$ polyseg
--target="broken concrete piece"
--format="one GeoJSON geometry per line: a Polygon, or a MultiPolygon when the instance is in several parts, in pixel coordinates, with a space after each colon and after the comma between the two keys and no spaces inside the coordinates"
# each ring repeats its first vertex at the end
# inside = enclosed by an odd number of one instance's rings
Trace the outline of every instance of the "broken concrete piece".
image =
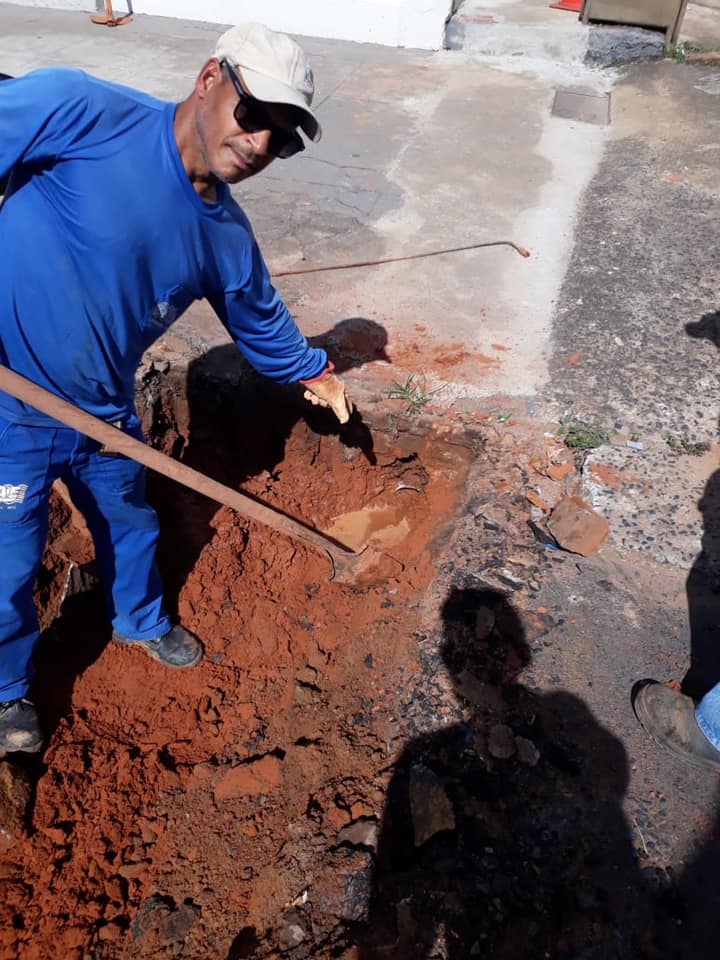
{"type": "Polygon", "coordinates": [[[588,556],[597,551],[609,534],[609,527],[607,521],[593,510],[588,504],[575,495],[562,498],[555,507],[547,522],[548,527],[558,544],[564,549],[582,556],[588,556]]]}
{"type": "Polygon", "coordinates": [[[491,728],[488,741],[488,750],[491,755],[497,759],[508,759],[515,753],[516,747],[514,734],[512,730],[509,726],[502,724],[498,724],[491,728]]]}
{"type": "Polygon", "coordinates": [[[414,833],[414,846],[419,847],[438,832],[455,829],[455,817],[451,802],[439,780],[431,770],[420,764],[416,764],[411,767],[409,789],[410,807],[414,833]]]}
{"type": "Polygon", "coordinates": [[[26,812],[30,797],[30,788],[23,770],[3,761],[0,765],[0,852],[9,850],[15,842],[25,837],[25,822],[26,812]]]}

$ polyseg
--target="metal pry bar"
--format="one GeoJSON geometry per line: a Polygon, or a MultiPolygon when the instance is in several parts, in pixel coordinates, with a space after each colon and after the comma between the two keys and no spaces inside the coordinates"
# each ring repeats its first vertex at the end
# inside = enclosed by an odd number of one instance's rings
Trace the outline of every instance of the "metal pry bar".
{"type": "Polygon", "coordinates": [[[509,246],[524,258],[530,258],[530,251],[510,241],[494,241],[474,244],[411,255],[356,262],[327,266],[320,266],[293,270],[272,272],[274,278],[363,267],[402,262],[484,248],[499,246],[509,246]]]}

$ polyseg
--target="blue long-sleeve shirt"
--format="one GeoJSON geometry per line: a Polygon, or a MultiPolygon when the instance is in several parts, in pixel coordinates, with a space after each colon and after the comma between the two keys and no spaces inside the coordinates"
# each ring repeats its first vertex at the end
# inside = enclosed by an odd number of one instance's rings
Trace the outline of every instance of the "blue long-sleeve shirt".
{"type": "MultiPolygon", "coordinates": [[[[0,83],[0,177],[12,169],[11,183],[0,211],[0,363],[107,421],[123,420],[134,412],[134,376],[143,353],[195,299],[207,298],[242,352],[258,372],[280,383],[316,377],[326,365],[325,351],[310,348],[271,283],[249,223],[224,184],[218,184],[217,203],[205,203],[194,190],[183,167],[173,134],[174,105],[71,69],[53,67],[0,83]]],[[[0,416],[18,422],[44,425],[53,421],[0,391],[0,416]]]]}

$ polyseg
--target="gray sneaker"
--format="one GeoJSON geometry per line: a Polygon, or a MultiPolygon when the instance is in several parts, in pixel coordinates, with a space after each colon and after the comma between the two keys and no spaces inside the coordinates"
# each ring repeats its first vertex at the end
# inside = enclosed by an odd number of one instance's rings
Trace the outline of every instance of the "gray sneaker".
{"type": "Polygon", "coordinates": [[[162,636],[148,640],[138,640],[121,636],[113,631],[113,640],[119,643],[138,646],[154,659],[169,667],[178,668],[193,667],[199,663],[203,655],[203,646],[195,636],[180,626],[175,626],[169,632],[162,636]]]}
{"type": "Polygon", "coordinates": [[[648,734],[658,743],[665,747],[677,757],[692,765],[708,768],[720,772],[720,752],[711,744],[698,725],[695,718],[695,705],[692,699],[679,691],[652,680],[644,680],[635,685],[632,697],[633,708],[638,719],[648,734]]]}
{"type": "Polygon", "coordinates": [[[43,737],[37,712],[35,707],[28,699],[20,698],[14,700],[0,703],[0,758],[6,754],[15,752],[36,753],[43,747],[43,737]]]}

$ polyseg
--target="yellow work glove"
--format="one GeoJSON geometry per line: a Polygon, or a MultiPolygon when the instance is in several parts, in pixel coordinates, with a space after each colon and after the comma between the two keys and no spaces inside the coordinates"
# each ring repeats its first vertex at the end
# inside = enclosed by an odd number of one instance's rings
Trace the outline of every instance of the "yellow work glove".
{"type": "Polygon", "coordinates": [[[304,394],[304,398],[313,404],[331,409],[341,424],[347,423],[352,412],[352,407],[346,395],[345,386],[342,380],[332,372],[334,366],[330,363],[324,373],[317,378],[309,381],[301,381],[302,385],[306,387],[304,394]]]}

